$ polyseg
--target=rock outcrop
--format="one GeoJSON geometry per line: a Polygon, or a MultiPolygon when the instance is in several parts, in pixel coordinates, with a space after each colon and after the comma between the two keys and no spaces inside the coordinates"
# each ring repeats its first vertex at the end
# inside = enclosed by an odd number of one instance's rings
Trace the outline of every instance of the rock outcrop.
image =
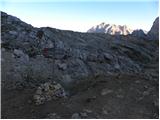
{"type": "MultiPolygon", "coordinates": [[[[2,50],[2,87],[4,87],[12,89],[17,87],[17,83],[20,88],[28,86],[38,86],[49,81],[55,81],[61,84],[67,89],[74,87],[78,84],[82,82],[82,79],[90,77],[94,77],[105,74],[126,73],[139,73],[143,72],[145,65],[151,62],[158,60],[158,46],[157,42],[151,41],[150,42],[131,36],[114,36],[106,34],[90,33],[84,33],[69,31],[65,31],[47,27],[40,28],[36,28],[28,24],[23,22],[19,19],[2,12],[1,11],[2,25],[2,35],[2,44],[1,42],[2,50]]],[[[123,32],[119,32],[119,34],[127,34],[131,32],[126,29],[126,27],[122,27],[123,32]]]]}
{"type": "Polygon", "coordinates": [[[147,36],[142,29],[138,29],[140,30],[134,30],[132,33],[133,36],[143,39],[147,39],[147,36]]]}
{"type": "Polygon", "coordinates": [[[91,33],[105,33],[113,35],[126,35],[131,34],[133,30],[132,30],[125,25],[124,26],[112,24],[105,24],[104,22],[98,25],[93,27],[86,32],[91,33]]]}
{"type": "Polygon", "coordinates": [[[154,22],[152,26],[150,32],[149,30],[148,35],[149,39],[154,40],[158,40],[159,38],[159,17],[157,17],[154,22]]]}
{"type": "Polygon", "coordinates": [[[56,82],[50,83],[49,82],[47,83],[42,84],[37,88],[36,92],[33,97],[34,101],[36,105],[44,104],[44,102],[52,100],[56,100],[60,98],[65,98],[66,96],[66,94],[63,88],[60,84],[54,83],[56,82]]]}

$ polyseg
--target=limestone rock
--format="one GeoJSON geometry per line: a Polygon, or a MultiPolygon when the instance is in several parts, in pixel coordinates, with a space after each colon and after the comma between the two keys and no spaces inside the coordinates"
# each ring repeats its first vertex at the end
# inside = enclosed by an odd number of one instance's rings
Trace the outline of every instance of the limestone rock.
{"type": "Polygon", "coordinates": [[[59,98],[65,98],[66,96],[65,92],[63,88],[60,84],[53,82],[55,83],[48,83],[40,84],[42,85],[38,87],[36,91],[34,96],[33,97],[34,100],[36,105],[44,104],[46,101],[55,100],[59,98]]]}
{"type": "Polygon", "coordinates": [[[93,27],[86,32],[95,33],[107,33],[113,35],[125,35],[133,33],[132,32],[132,30],[125,25],[121,26],[122,25],[109,24],[105,24],[104,22],[98,25],[93,27]]]}

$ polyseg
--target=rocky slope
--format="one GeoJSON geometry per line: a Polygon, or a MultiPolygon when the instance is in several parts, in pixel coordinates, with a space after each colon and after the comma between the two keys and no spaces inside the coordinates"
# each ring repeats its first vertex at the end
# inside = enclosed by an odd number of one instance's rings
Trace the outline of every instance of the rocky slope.
{"type": "Polygon", "coordinates": [[[81,33],[69,31],[63,31],[51,28],[35,28],[25,23],[14,17],[8,15],[2,12],[2,64],[2,69],[4,66],[4,73],[2,76],[4,82],[9,81],[13,82],[17,81],[22,82],[27,81],[24,79],[32,79],[27,82],[37,83],[46,81],[54,78],[66,86],[70,86],[74,82],[78,83],[83,78],[90,76],[97,76],[103,74],[108,74],[126,72],[130,73],[133,72],[138,73],[142,71],[145,64],[152,61],[157,56],[156,52],[153,54],[157,49],[149,43],[139,39],[138,38],[138,42],[135,37],[129,36],[112,36],[104,34],[81,33]]]}
{"type": "MultiPolygon", "coordinates": [[[[38,100],[43,98],[40,95],[44,95],[43,102],[50,100],[50,91],[53,92],[52,88],[58,87],[47,84],[55,81],[59,84],[64,87],[65,93],[67,96],[73,95],[73,98],[59,100],[60,104],[51,100],[53,108],[55,104],[56,112],[61,111],[65,118],[69,114],[74,114],[72,118],[78,117],[74,113],[75,111],[84,112],[77,109],[79,105],[83,107],[87,106],[82,103],[76,105],[77,101],[85,99],[87,95],[91,95],[91,99],[87,100],[92,102],[92,93],[97,89],[104,89],[104,86],[99,85],[94,87],[84,95],[82,91],[88,90],[93,85],[98,83],[109,82],[113,87],[115,95],[117,90],[117,84],[112,81],[115,76],[117,80],[123,80],[118,77],[124,74],[126,81],[122,84],[119,83],[120,87],[122,85],[124,89],[120,91],[125,93],[128,89],[128,80],[135,76],[145,85],[153,84],[142,90],[143,86],[136,86],[133,80],[130,85],[135,89],[136,99],[140,99],[139,92],[141,96],[141,100],[145,99],[141,93],[145,91],[150,92],[148,97],[149,98],[139,113],[135,113],[137,118],[156,118],[158,113],[156,109],[158,105],[153,103],[158,99],[158,92],[156,92],[158,83],[158,48],[158,40],[152,41],[144,40],[131,35],[123,36],[114,36],[101,33],[82,33],[70,31],[64,31],[48,27],[36,28],[28,24],[23,22],[19,19],[3,12],[1,12],[1,32],[2,39],[1,44],[2,60],[1,58],[2,72],[2,112],[3,118],[24,118],[23,116],[30,118],[43,118],[47,113],[43,110],[47,108],[46,104],[39,107],[35,107],[31,100],[31,96],[34,96],[35,91],[41,89],[41,86],[47,85],[52,87],[47,87],[47,90],[42,90],[37,93],[38,95],[35,99],[38,100]],[[73,107],[72,112],[68,113],[67,106],[69,105],[73,107]],[[150,101],[149,107],[145,112],[145,106],[150,101]],[[30,114],[31,109],[38,112],[33,113],[33,115],[30,114]],[[12,106],[14,101],[16,101],[16,107],[12,106]],[[65,103],[59,108],[57,105],[65,103]],[[81,96],[81,99],[76,93],[78,92],[81,96]],[[75,105],[70,105],[70,100],[75,105]],[[65,106],[66,107],[65,111],[61,110],[65,106]],[[151,112],[153,108],[155,110],[153,114],[151,112]],[[40,94],[38,93],[44,91],[45,93],[40,94]],[[20,116],[18,111],[22,111],[20,116]],[[149,111],[149,115],[144,114],[149,111]],[[127,74],[131,77],[126,78],[127,74]],[[153,96],[149,95],[153,92],[153,96]],[[25,103],[27,99],[29,102],[25,103]],[[36,116],[42,114],[43,116],[36,116]]],[[[101,118],[113,118],[117,112],[117,117],[123,118],[124,113],[118,112],[121,108],[117,108],[117,111],[110,116],[106,115],[102,115],[97,112],[88,117],[91,118],[95,118],[99,116],[101,118]]],[[[142,105],[138,102],[138,106],[133,109],[134,113],[142,105]]],[[[126,107],[125,96],[123,106],[125,110],[130,106],[126,107]]],[[[61,91],[55,94],[51,93],[52,96],[59,95],[63,89],[61,91]]],[[[135,96],[134,95],[128,98],[130,101],[135,96]]],[[[112,104],[109,111],[113,111],[112,110],[114,104],[112,104]]],[[[125,95],[133,94],[132,90],[125,95]]],[[[105,100],[102,95],[100,100],[105,101],[105,100]]],[[[50,116],[56,117],[55,112],[50,116]]],[[[96,98],[96,103],[100,103],[98,101],[96,98]]],[[[110,101],[112,101],[112,97],[110,97],[110,101]]],[[[52,107],[48,112],[51,112],[52,107]]],[[[109,103],[104,102],[105,105],[109,103]]],[[[93,109],[97,110],[95,106],[93,109]]],[[[108,90],[107,93],[103,93],[108,95],[108,90]]],[[[82,114],[78,113],[78,116],[82,114]]]]}
{"type": "Polygon", "coordinates": [[[134,31],[132,30],[125,25],[124,26],[112,24],[105,24],[104,22],[100,24],[89,29],[87,32],[92,33],[105,33],[113,35],[127,35],[132,33],[134,31]]]}
{"type": "Polygon", "coordinates": [[[159,17],[157,17],[152,26],[149,32],[148,31],[148,36],[151,40],[155,40],[159,39],[159,17]]]}

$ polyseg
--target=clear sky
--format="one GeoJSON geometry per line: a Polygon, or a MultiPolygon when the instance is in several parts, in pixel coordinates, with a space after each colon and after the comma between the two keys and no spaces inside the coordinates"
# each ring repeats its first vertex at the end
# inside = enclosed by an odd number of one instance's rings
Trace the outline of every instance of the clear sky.
{"type": "Polygon", "coordinates": [[[5,12],[12,15],[16,16],[22,20],[36,27],[45,27],[47,26],[55,28],[67,30],[71,30],[85,32],[90,28],[95,25],[99,24],[103,22],[112,24],[127,25],[131,28],[134,29],[139,29],[141,28],[148,31],[151,27],[153,23],[153,22],[158,15],[158,4],[159,6],[158,0],[0,0],[0,9],[5,12]]]}

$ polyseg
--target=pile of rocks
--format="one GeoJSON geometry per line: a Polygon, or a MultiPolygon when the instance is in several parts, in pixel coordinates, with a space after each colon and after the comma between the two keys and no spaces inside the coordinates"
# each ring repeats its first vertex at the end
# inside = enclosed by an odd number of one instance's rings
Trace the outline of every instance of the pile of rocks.
{"type": "Polygon", "coordinates": [[[66,94],[63,87],[59,84],[55,82],[51,83],[47,82],[47,83],[42,84],[38,87],[34,96],[33,97],[34,101],[36,105],[44,104],[45,102],[46,101],[55,100],[59,98],[66,98],[66,94]]]}

